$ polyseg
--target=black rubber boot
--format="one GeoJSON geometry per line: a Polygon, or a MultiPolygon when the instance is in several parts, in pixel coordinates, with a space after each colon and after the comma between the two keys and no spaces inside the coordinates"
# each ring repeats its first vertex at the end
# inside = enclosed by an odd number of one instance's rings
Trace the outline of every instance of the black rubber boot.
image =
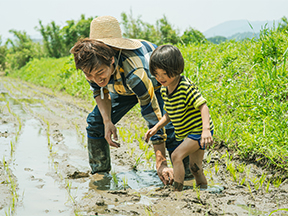
{"type": "Polygon", "coordinates": [[[88,138],[88,148],[89,160],[89,164],[91,168],[92,169],[91,174],[93,174],[101,172],[108,172],[111,170],[111,166],[110,151],[109,145],[105,139],[94,139],[88,138]]]}

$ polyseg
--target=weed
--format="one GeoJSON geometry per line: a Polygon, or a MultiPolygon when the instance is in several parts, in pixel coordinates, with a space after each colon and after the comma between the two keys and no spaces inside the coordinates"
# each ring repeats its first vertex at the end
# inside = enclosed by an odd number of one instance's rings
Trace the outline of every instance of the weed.
{"type": "Polygon", "coordinates": [[[246,176],[244,176],[241,181],[240,184],[241,185],[243,185],[244,184],[246,180],[246,176]]]}
{"type": "Polygon", "coordinates": [[[128,179],[125,175],[122,179],[122,185],[125,191],[128,187],[128,179]]]}
{"type": "Polygon", "coordinates": [[[215,170],[215,174],[217,174],[219,170],[219,168],[218,161],[216,161],[214,166],[215,170]]]}
{"type": "Polygon", "coordinates": [[[246,165],[243,163],[237,165],[237,170],[241,173],[243,173],[245,171],[246,165]]]}
{"type": "Polygon", "coordinates": [[[270,183],[270,178],[267,182],[266,187],[266,193],[270,192],[269,191],[270,183]]]}
{"type": "Polygon", "coordinates": [[[211,160],[211,156],[212,158],[211,154],[208,154],[206,158],[206,162],[209,164],[211,160]]]}
{"type": "Polygon", "coordinates": [[[136,170],[137,170],[138,165],[144,163],[144,161],[141,161],[141,157],[142,157],[144,153],[142,153],[139,157],[135,156],[135,164],[133,165],[133,169],[136,170]]]}
{"type": "Polygon", "coordinates": [[[196,181],[193,181],[193,189],[195,190],[197,197],[198,200],[201,200],[200,193],[200,186],[199,188],[196,184],[196,181]]]}
{"type": "Polygon", "coordinates": [[[153,216],[153,214],[154,216],[153,211],[151,206],[144,205],[145,213],[146,215],[153,216]]]}
{"type": "Polygon", "coordinates": [[[113,181],[114,182],[117,187],[118,185],[118,179],[115,171],[113,170],[112,169],[111,173],[113,181]]]}
{"type": "Polygon", "coordinates": [[[251,186],[250,185],[248,181],[246,181],[246,184],[253,199],[255,200],[255,198],[252,192],[251,186]]]}
{"type": "Polygon", "coordinates": [[[278,177],[273,181],[273,183],[274,187],[279,188],[279,186],[280,186],[282,182],[282,178],[278,177]]]}
{"type": "Polygon", "coordinates": [[[288,208],[282,208],[280,209],[275,210],[271,212],[270,212],[269,216],[270,216],[274,213],[281,211],[285,211],[288,212],[288,208]]]}

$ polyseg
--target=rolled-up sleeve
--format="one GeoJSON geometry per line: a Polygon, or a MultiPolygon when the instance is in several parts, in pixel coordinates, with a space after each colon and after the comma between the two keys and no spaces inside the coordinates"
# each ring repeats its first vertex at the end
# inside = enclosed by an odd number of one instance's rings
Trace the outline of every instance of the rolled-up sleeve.
{"type": "MultiPolygon", "coordinates": [[[[149,128],[149,129],[153,127],[162,117],[161,111],[154,91],[155,91],[152,82],[143,68],[138,68],[138,69],[130,73],[130,74],[127,78],[127,85],[130,89],[136,95],[139,100],[140,105],[141,109],[141,113],[143,117],[146,121],[149,128]]],[[[157,144],[166,140],[166,135],[164,127],[163,129],[159,130],[155,135],[151,137],[152,144],[157,144]]]]}

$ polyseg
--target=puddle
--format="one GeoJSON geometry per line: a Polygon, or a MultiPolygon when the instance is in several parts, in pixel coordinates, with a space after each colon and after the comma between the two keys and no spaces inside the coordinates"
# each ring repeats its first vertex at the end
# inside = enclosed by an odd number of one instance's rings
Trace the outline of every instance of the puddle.
{"type": "Polygon", "coordinates": [[[47,175],[47,171],[53,171],[49,159],[49,154],[47,142],[47,138],[39,133],[39,129],[41,125],[39,121],[34,119],[27,120],[23,129],[22,134],[19,138],[14,155],[13,172],[17,178],[19,199],[20,201],[20,205],[16,210],[16,212],[22,215],[44,215],[58,215],[61,211],[62,215],[70,215],[70,208],[63,204],[67,202],[66,191],[65,189],[60,189],[58,184],[53,178],[47,175]]]}
{"type": "Polygon", "coordinates": [[[251,205],[247,206],[245,205],[237,204],[235,205],[247,211],[249,215],[257,216],[260,215],[264,216],[268,216],[269,214],[268,212],[262,211],[255,209],[255,206],[251,205]]]}
{"type": "Polygon", "coordinates": [[[159,178],[156,171],[150,170],[148,171],[133,171],[123,172],[116,174],[113,176],[110,174],[101,175],[95,174],[98,175],[98,176],[96,180],[92,180],[89,185],[95,190],[121,190],[130,188],[133,189],[138,190],[144,188],[151,187],[159,187],[163,186],[163,184],[159,178]]]}

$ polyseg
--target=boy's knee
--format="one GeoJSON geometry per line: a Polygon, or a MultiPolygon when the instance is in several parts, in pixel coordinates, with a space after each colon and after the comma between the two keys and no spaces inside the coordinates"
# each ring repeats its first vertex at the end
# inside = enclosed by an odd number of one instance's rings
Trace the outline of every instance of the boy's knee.
{"type": "Polygon", "coordinates": [[[173,163],[182,162],[182,160],[177,153],[176,154],[174,150],[171,155],[172,164],[173,163]]]}
{"type": "Polygon", "coordinates": [[[199,167],[195,162],[194,164],[190,164],[190,168],[193,175],[195,175],[199,174],[200,171],[201,173],[201,167],[199,167]]]}

